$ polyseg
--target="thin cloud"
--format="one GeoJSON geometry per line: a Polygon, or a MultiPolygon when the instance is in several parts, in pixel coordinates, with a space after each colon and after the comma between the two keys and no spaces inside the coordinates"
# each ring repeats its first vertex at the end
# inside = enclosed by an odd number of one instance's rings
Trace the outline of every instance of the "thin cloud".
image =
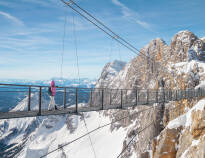
{"type": "Polygon", "coordinates": [[[51,8],[58,8],[64,6],[62,2],[59,0],[21,0],[21,2],[29,4],[33,4],[40,5],[44,7],[51,8]]]}
{"type": "Polygon", "coordinates": [[[23,21],[22,21],[17,18],[13,16],[8,13],[1,11],[0,10],[0,15],[1,15],[15,23],[19,25],[24,25],[23,21]]]}
{"type": "Polygon", "coordinates": [[[138,13],[130,9],[123,4],[117,0],[112,0],[113,3],[121,8],[121,11],[123,15],[123,17],[128,18],[130,20],[134,21],[139,25],[143,27],[143,28],[150,29],[150,26],[147,22],[140,20],[139,16],[140,18],[140,15],[138,13]]]}
{"type": "Polygon", "coordinates": [[[136,19],[136,23],[144,27],[145,28],[149,29],[150,27],[151,26],[147,23],[143,21],[136,19]]]}

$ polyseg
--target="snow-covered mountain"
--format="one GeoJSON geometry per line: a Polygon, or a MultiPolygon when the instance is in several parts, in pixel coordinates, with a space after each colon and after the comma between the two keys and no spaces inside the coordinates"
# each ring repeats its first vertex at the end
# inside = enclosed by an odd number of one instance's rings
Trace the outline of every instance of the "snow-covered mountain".
{"type": "MultiPolygon", "coordinates": [[[[55,80],[56,84],[56,85],[61,86],[72,86],[89,87],[93,87],[94,84],[95,86],[96,80],[97,79],[81,78],[80,80],[78,79],[73,79],[59,78],[55,77],[53,78],[52,79],[53,80],[55,80]]],[[[33,85],[31,84],[36,85],[46,85],[44,86],[50,85],[51,78],[50,80],[36,80],[20,79],[0,79],[0,83],[14,84],[18,84],[33,85]]]]}
{"type": "MultiPolygon", "coordinates": [[[[153,40],[140,51],[148,56],[146,58],[142,55],[140,55],[129,62],[124,67],[116,76],[111,79],[107,78],[106,85],[107,88],[135,89],[135,88],[142,89],[154,89],[159,90],[161,85],[159,84],[162,79],[165,83],[165,88],[175,90],[175,89],[198,88],[204,86],[205,72],[205,58],[203,58],[205,48],[205,44],[195,35],[189,31],[179,31],[172,39],[170,45],[166,44],[162,39],[158,38],[153,40]],[[188,55],[192,49],[195,53],[193,59],[188,55]],[[155,62],[150,62],[150,59],[155,62]]],[[[117,129],[120,127],[127,129],[127,133],[122,148],[128,144],[134,133],[141,128],[146,127],[147,123],[154,121],[154,125],[150,127],[136,137],[127,150],[122,155],[122,157],[137,157],[148,158],[153,156],[154,158],[169,157],[173,158],[176,157],[180,157],[182,152],[186,150],[182,144],[177,142],[182,141],[180,137],[184,137],[183,133],[179,134],[174,143],[166,144],[170,135],[166,135],[168,123],[189,111],[197,105],[198,100],[183,100],[178,102],[171,102],[167,104],[155,104],[153,109],[145,112],[141,115],[125,119],[112,128],[117,129]],[[154,137],[159,138],[155,141],[154,137]]],[[[126,114],[132,114],[133,109],[125,111],[118,111],[117,115],[115,111],[105,111],[104,114],[114,120],[123,116],[126,114]]],[[[111,94],[115,104],[119,104],[120,100],[120,93],[117,91],[111,94]]],[[[129,90],[126,90],[126,99],[134,100],[129,90]]],[[[105,87],[104,82],[97,82],[98,87],[105,87]]],[[[204,135],[201,131],[204,126],[200,126],[200,136],[202,139],[204,135]]],[[[136,109],[144,109],[149,108],[146,106],[140,106],[136,109]]],[[[105,99],[105,104],[109,102],[109,98],[105,99]]],[[[98,81],[104,80],[102,75],[98,81]]],[[[200,118],[199,122],[203,122],[200,114],[200,118]]],[[[205,104],[203,100],[199,103],[201,104],[205,104]]],[[[100,98],[97,94],[94,98],[100,98]]],[[[189,138],[192,140],[195,138],[191,137],[189,138]]],[[[199,152],[203,151],[201,147],[199,152]]],[[[203,158],[203,156],[199,157],[203,158]]]]}
{"type": "MultiPolygon", "coordinates": [[[[0,128],[1,140],[0,138],[1,150],[9,157],[28,158],[39,157],[59,147],[60,149],[46,156],[50,158],[58,158],[73,157],[77,158],[88,157],[86,158],[95,157],[101,158],[108,157],[116,157],[123,151],[121,158],[189,158],[204,158],[205,132],[204,116],[205,112],[205,101],[203,97],[199,99],[186,99],[179,101],[174,101],[164,104],[154,104],[153,107],[142,105],[135,107],[122,110],[111,110],[96,112],[84,113],[86,125],[82,116],[57,116],[41,117],[24,119],[4,120],[0,121],[0,128]],[[86,128],[90,131],[109,122],[114,121],[128,115],[132,116],[123,119],[101,129],[85,137],[67,146],[61,148],[61,146],[88,132],[86,128]],[[132,114],[143,110],[144,112],[137,115],[132,114]],[[143,132],[138,133],[143,129],[151,123],[143,132]]],[[[205,61],[204,56],[205,46],[204,42],[195,35],[189,31],[179,31],[172,39],[170,45],[166,44],[162,39],[158,38],[153,40],[141,49],[141,53],[147,54],[146,58],[141,54],[127,63],[116,61],[107,64],[104,68],[96,84],[96,88],[128,89],[123,93],[127,100],[133,100],[132,94],[129,89],[152,89],[159,90],[162,88],[160,83],[163,79],[165,83],[165,87],[172,90],[181,89],[205,87],[205,61]]],[[[117,91],[111,93],[114,104],[120,103],[120,93],[117,91]]],[[[16,108],[24,107],[26,97],[16,108]]],[[[94,102],[101,98],[96,93],[94,102]]],[[[105,96],[105,105],[110,100],[105,96]]]]}
{"type": "MultiPolygon", "coordinates": [[[[88,127],[88,131],[98,127],[110,122],[109,118],[98,112],[92,112],[90,113],[84,113],[85,121],[86,119],[87,129],[85,126],[84,121],[82,116],[67,116],[69,115],[57,116],[39,117],[18,119],[2,120],[0,122],[0,140],[2,157],[9,158],[7,157],[37,158],[58,147],[65,144],[73,139],[86,133],[88,127]]],[[[119,130],[115,132],[111,132],[110,126],[106,126],[108,127],[100,131],[91,135],[95,150],[96,154],[101,157],[110,156],[110,152],[106,152],[109,150],[113,151],[112,155],[115,157],[119,152],[121,148],[123,140],[125,136],[125,130],[123,129],[119,130]],[[96,150],[102,147],[100,146],[108,141],[113,138],[113,142],[108,145],[100,150],[96,150]],[[117,147],[113,150],[111,147],[113,146],[117,147]],[[108,133],[105,135],[103,134],[108,133]]],[[[93,157],[92,149],[88,140],[88,137],[86,137],[72,145],[64,148],[47,156],[48,157],[67,157],[68,155],[72,157],[82,157],[86,154],[86,157],[93,157]],[[80,147],[81,151],[78,151],[80,147]]],[[[27,103],[28,101],[26,97],[11,111],[27,110],[27,103]]],[[[38,107],[38,95],[33,93],[32,97],[31,108],[36,110],[38,107]]],[[[43,102],[42,108],[47,108],[48,104],[48,99],[47,102],[43,102]]],[[[112,71],[119,71],[119,67],[114,67],[113,65],[112,71]]]]}
{"type": "Polygon", "coordinates": [[[201,37],[203,38],[199,38],[205,43],[205,37],[201,37]]]}
{"type": "Polygon", "coordinates": [[[109,82],[113,80],[124,67],[126,64],[125,62],[117,60],[114,60],[114,61],[107,64],[106,65],[103,69],[100,77],[95,87],[95,88],[99,88],[108,87],[106,86],[110,83],[109,82]]]}

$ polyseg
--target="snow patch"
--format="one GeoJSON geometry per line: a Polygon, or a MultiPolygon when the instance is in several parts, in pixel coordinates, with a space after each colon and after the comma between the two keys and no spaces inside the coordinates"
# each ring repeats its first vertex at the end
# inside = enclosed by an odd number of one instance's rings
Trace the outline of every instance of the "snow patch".
{"type": "MultiPolygon", "coordinates": [[[[74,121],[77,125],[75,132],[70,133],[67,127],[66,120],[67,120],[66,116],[50,116],[46,122],[52,126],[50,128],[46,128],[45,123],[41,124],[41,125],[36,131],[32,133],[32,139],[29,139],[24,149],[21,153],[18,158],[30,158],[30,153],[34,157],[38,157],[43,155],[50,151],[51,151],[64,144],[71,141],[76,138],[87,133],[82,117],[76,116],[74,121]]],[[[111,157],[115,157],[121,152],[123,144],[122,144],[124,139],[126,135],[126,129],[120,128],[112,132],[111,133],[110,126],[105,127],[91,134],[90,135],[96,154],[98,158],[111,157]]],[[[70,157],[80,158],[85,157],[93,157],[93,153],[90,144],[88,135],[72,144],[61,149],[49,155],[48,157],[63,157],[60,155],[67,155],[70,157]]],[[[104,116],[98,112],[91,112],[89,113],[85,113],[85,118],[87,125],[89,131],[90,131],[102,125],[110,122],[109,118],[104,116]]]]}
{"type": "Polygon", "coordinates": [[[192,111],[196,111],[198,110],[202,111],[205,107],[205,98],[203,99],[202,99],[193,107],[186,113],[169,122],[167,126],[170,129],[175,128],[179,128],[177,127],[183,126],[187,127],[191,125],[192,123],[192,115],[191,117],[192,111]]]}
{"type": "Polygon", "coordinates": [[[191,146],[197,146],[199,144],[200,140],[193,140],[191,146]]]}
{"type": "Polygon", "coordinates": [[[170,129],[177,128],[181,126],[184,126],[186,122],[186,115],[181,115],[183,116],[180,116],[177,118],[169,122],[170,123],[166,126],[170,129]]]}

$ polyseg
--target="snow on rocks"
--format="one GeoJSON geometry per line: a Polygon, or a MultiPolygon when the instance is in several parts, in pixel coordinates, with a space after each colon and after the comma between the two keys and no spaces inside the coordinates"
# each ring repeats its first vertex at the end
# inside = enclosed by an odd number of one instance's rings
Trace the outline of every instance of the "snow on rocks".
{"type": "MultiPolygon", "coordinates": [[[[87,133],[84,123],[81,117],[76,116],[79,123],[74,133],[70,133],[66,125],[66,117],[56,117],[57,121],[56,120],[55,125],[50,128],[46,128],[43,124],[32,134],[32,139],[27,142],[25,147],[23,151],[17,158],[31,158],[29,153],[32,153],[33,157],[38,157],[43,155],[50,151],[54,150],[60,146],[63,145],[84,134],[87,133]]],[[[90,134],[95,151],[98,158],[109,157],[116,157],[120,152],[122,147],[122,143],[125,136],[127,132],[122,128],[121,128],[112,132],[110,130],[110,126],[108,126],[94,133],[90,134]]],[[[88,137],[88,136],[83,138],[68,146],[58,150],[46,157],[62,157],[62,155],[72,157],[78,158],[85,157],[93,157],[93,154],[88,137]]],[[[107,117],[102,116],[99,112],[92,112],[87,115],[85,119],[89,130],[90,131],[110,121],[107,117]]]]}
{"type": "Polygon", "coordinates": [[[203,38],[199,38],[205,43],[205,37],[201,37],[203,38]]]}
{"type": "MultiPolygon", "coordinates": [[[[189,158],[193,158],[197,155],[195,154],[201,155],[198,153],[201,153],[204,149],[204,145],[205,145],[202,140],[205,133],[205,122],[203,121],[205,117],[205,98],[200,100],[190,109],[185,114],[181,115],[173,120],[170,121],[166,127],[160,134],[158,138],[154,141],[153,142],[153,153],[155,157],[159,156],[175,157],[179,158],[180,157],[184,158],[188,155],[193,155],[189,158]],[[164,153],[167,152],[166,154],[164,153]]],[[[201,158],[204,156],[198,156],[201,158]]]]}
{"type": "Polygon", "coordinates": [[[177,128],[181,126],[187,127],[191,126],[192,122],[192,112],[195,111],[201,110],[199,111],[205,110],[205,99],[200,100],[194,107],[193,107],[186,113],[169,122],[167,126],[167,128],[171,129],[173,128],[177,128]]]}
{"type": "Polygon", "coordinates": [[[186,115],[181,115],[183,116],[180,116],[177,118],[173,120],[168,123],[167,128],[172,129],[173,128],[177,128],[181,126],[184,126],[186,122],[186,115]]]}
{"type": "Polygon", "coordinates": [[[106,65],[103,69],[100,77],[95,87],[96,88],[98,88],[107,87],[114,78],[114,77],[118,76],[117,75],[123,68],[126,64],[127,63],[120,61],[116,60],[107,64],[106,65]]]}

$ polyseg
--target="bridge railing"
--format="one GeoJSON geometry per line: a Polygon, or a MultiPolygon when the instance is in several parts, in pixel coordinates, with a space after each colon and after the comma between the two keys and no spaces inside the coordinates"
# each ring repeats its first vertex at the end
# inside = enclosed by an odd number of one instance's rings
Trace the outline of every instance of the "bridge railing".
{"type": "MultiPolygon", "coordinates": [[[[79,112],[86,109],[91,110],[109,109],[116,108],[121,108],[130,106],[145,105],[149,105],[155,103],[160,103],[172,101],[177,101],[183,99],[188,99],[197,98],[205,95],[205,90],[200,88],[196,89],[176,90],[163,89],[155,90],[147,89],[149,90],[141,89],[116,89],[94,88],[88,88],[66,87],[56,87],[55,101],[58,109],[62,110],[65,109],[70,109],[74,112],[79,112]]],[[[43,110],[44,111],[48,109],[48,107],[50,100],[49,96],[48,91],[49,86],[27,85],[5,84],[0,84],[0,112],[17,111],[37,111],[40,116],[43,110]]]]}

